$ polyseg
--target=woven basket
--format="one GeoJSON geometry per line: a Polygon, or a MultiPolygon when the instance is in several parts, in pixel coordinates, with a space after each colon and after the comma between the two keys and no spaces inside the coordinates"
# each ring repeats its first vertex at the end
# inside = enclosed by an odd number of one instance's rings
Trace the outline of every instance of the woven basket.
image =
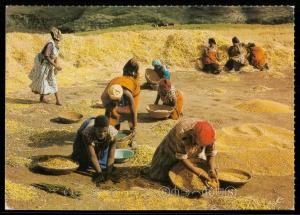
{"type": "MultiPolygon", "coordinates": [[[[187,168],[183,162],[177,162],[172,168],[169,172],[169,177],[173,185],[174,185],[179,189],[185,192],[197,192],[201,193],[207,190],[207,186],[205,184],[197,175],[187,168]]],[[[206,170],[207,169],[203,168],[202,169],[206,171],[206,170]]],[[[208,177],[207,173],[205,177],[208,177]]]]}
{"type": "Polygon", "coordinates": [[[152,84],[157,85],[159,84],[160,78],[156,71],[155,71],[152,69],[148,69],[150,68],[146,69],[145,74],[145,79],[146,79],[148,83],[152,84]]]}
{"type": "Polygon", "coordinates": [[[147,110],[151,118],[160,119],[168,118],[172,112],[173,112],[174,108],[169,106],[163,105],[159,105],[151,104],[147,106],[147,110]]]}
{"type": "Polygon", "coordinates": [[[118,138],[118,134],[117,137],[116,144],[116,148],[120,149],[121,148],[129,148],[129,146],[132,142],[133,139],[133,135],[131,131],[129,130],[123,130],[119,131],[119,133],[126,134],[126,136],[122,138],[118,138]]]}
{"type": "Polygon", "coordinates": [[[59,113],[58,118],[59,122],[68,124],[70,123],[74,123],[80,121],[83,117],[83,115],[79,113],[75,112],[69,112],[71,111],[67,112],[64,111],[59,113]]]}
{"type": "Polygon", "coordinates": [[[243,185],[247,183],[252,179],[252,175],[248,172],[243,170],[235,169],[219,169],[218,171],[218,175],[219,181],[223,184],[231,185],[235,186],[239,186],[243,185]],[[236,180],[230,177],[227,177],[233,175],[239,176],[242,178],[238,180],[236,180]],[[225,172],[226,174],[226,175],[224,174],[225,172]],[[227,174],[228,176],[226,176],[227,174]]]}

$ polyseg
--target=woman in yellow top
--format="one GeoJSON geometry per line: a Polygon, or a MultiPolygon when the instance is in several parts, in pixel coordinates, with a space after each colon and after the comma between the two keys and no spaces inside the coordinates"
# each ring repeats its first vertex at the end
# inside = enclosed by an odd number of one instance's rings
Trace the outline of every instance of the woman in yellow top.
{"type": "Polygon", "coordinates": [[[124,121],[128,121],[130,129],[134,131],[137,125],[137,111],[139,103],[140,88],[139,73],[139,66],[137,61],[133,58],[128,61],[125,65],[123,69],[123,76],[115,78],[109,82],[107,86],[102,94],[101,98],[104,108],[106,109],[105,114],[109,119],[109,123],[119,130],[120,128],[120,123],[124,121]]]}

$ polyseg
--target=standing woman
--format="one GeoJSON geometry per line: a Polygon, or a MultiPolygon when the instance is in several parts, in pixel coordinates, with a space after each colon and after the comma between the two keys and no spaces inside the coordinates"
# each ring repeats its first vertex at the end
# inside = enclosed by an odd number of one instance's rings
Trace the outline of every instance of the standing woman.
{"type": "Polygon", "coordinates": [[[182,92],[178,90],[172,85],[170,81],[164,78],[159,82],[159,85],[156,99],[154,104],[158,105],[159,100],[162,100],[163,104],[169,106],[174,107],[174,109],[170,116],[173,120],[177,120],[182,115],[183,103],[183,96],[182,92]]]}
{"type": "Polygon", "coordinates": [[[62,70],[58,63],[57,59],[59,54],[59,43],[62,39],[62,34],[60,30],[54,27],[50,29],[51,38],[44,47],[42,51],[35,57],[34,66],[29,75],[29,78],[33,81],[30,85],[32,92],[36,94],[40,94],[40,102],[45,103],[49,103],[45,100],[45,96],[51,94],[55,94],[56,101],[56,105],[62,106],[59,100],[58,95],[58,89],[56,80],[56,76],[57,72],[62,70]]]}

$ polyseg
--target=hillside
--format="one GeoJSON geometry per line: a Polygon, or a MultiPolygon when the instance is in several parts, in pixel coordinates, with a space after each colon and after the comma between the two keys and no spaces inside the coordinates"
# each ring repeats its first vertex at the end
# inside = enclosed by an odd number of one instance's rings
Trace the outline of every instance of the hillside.
{"type": "Polygon", "coordinates": [[[65,7],[45,6],[41,7],[33,6],[9,6],[6,11],[6,32],[18,31],[25,32],[43,32],[48,31],[49,26],[57,26],[61,28],[64,33],[78,32],[95,30],[110,27],[115,27],[132,25],[151,24],[165,25],[169,23],[180,24],[194,24],[225,23],[272,24],[280,24],[293,22],[293,7],[241,7],[237,6],[223,7],[162,7],[127,7],[123,6],[113,7],[105,7],[101,6],[95,7],[79,7],[69,6],[65,7]]]}

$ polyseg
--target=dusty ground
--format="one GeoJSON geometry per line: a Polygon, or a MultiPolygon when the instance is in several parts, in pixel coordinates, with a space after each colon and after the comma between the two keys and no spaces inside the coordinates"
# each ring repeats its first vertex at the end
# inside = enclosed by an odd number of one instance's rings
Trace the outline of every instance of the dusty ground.
{"type": "MultiPolygon", "coordinates": [[[[172,75],[173,83],[185,93],[185,102],[184,117],[198,117],[211,121],[217,129],[224,127],[245,123],[265,123],[293,130],[293,114],[277,114],[262,113],[256,114],[243,112],[233,108],[231,104],[237,101],[247,100],[251,98],[260,98],[273,100],[293,106],[293,76],[278,79],[272,78],[269,74],[260,72],[254,73],[245,73],[237,74],[241,81],[233,82],[220,81],[217,76],[203,74],[199,72],[188,72],[178,71],[172,75]],[[257,85],[263,85],[274,89],[267,92],[253,94],[248,90],[257,85]],[[204,91],[214,87],[225,88],[227,92],[220,95],[216,94],[212,96],[204,91]]],[[[6,119],[14,120],[26,127],[34,129],[44,127],[48,131],[42,131],[43,135],[52,130],[53,138],[40,138],[35,143],[32,132],[15,132],[8,130],[6,134],[6,156],[13,154],[19,157],[29,157],[34,155],[61,154],[67,155],[71,153],[72,147],[71,143],[63,141],[72,141],[75,133],[80,124],[64,125],[52,123],[50,120],[56,117],[58,112],[67,107],[58,107],[54,105],[54,99],[49,97],[52,104],[45,105],[37,103],[37,97],[28,91],[12,95],[7,95],[6,100],[8,107],[15,105],[26,106],[19,109],[18,113],[7,108],[6,119]],[[59,129],[65,129],[62,133],[59,129]]],[[[73,187],[83,192],[82,200],[74,200],[63,197],[48,194],[42,191],[36,191],[44,197],[29,202],[7,201],[10,207],[22,209],[113,209],[114,207],[96,198],[90,198],[98,189],[91,181],[90,177],[74,173],[63,176],[48,176],[32,172],[24,166],[14,167],[6,166],[6,178],[22,184],[29,184],[35,182],[59,183],[73,187]]],[[[286,209],[293,209],[293,175],[275,176],[254,175],[253,181],[237,190],[237,194],[243,196],[252,196],[274,201],[279,197],[284,198],[278,207],[286,209]]],[[[139,109],[139,122],[136,139],[137,143],[141,145],[146,144],[157,146],[160,142],[163,136],[151,131],[155,123],[160,123],[147,118],[145,106],[155,100],[155,91],[143,90],[141,95],[141,105],[139,109]]],[[[97,99],[105,84],[102,79],[92,81],[88,87],[65,88],[61,86],[60,91],[63,103],[73,107],[81,101],[97,99]]],[[[146,190],[150,187],[159,190],[161,185],[136,177],[133,170],[130,179],[124,175],[122,185],[113,186],[109,183],[105,189],[118,188],[128,190],[140,187],[146,190]]],[[[91,109],[88,101],[85,106],[89,108],[92,114],[103,113],[102,109],[91,109]]],[[[198,209],[207,208],[196,204],[192,199],[190,207],[198,209]]],[[[127,204],[125,198],[121,203],[127,204]]],[[[184,209],[175,205],[174,208],[184,209]]],[[[225,74],[221,76],[231,76],[225,74]]],[[[223,166],[220,161],[219,166],[223,166]]]]}
{"type": "MultiPolygon", "coordinates": [[[[218,29],[206,31],[198,30],[155,31],[129,32],[118,32],[86,36],[66,35],[62,48],[64,55],[60,58],[63,70],[57,77],[60,95],[63,107],[55,106],[54,96],[47,97],[51,104],[39,104],[37,95],[30,93],[28,75],[35,55],[47,39],[47,35],[35,35],[16,33],[7,33],[6,72],[6,119],[5,150],[6,154],[5,179],[24,186],[39,182],[63,184],[83,192],[81,200],[76,200],[34,189],[35,197],[27,201],[6,195],[7,207],[18,209],[48,209],[77,210],[126,209],[182,209],[186,210],[199,209],[240,209],[244,208],[259,209],[265,208],[278,209],[292,209],[294,205],[294,138],[294,116],[293,111],[289,113],[260,113],[246,112],[236,108],[235,104],[254,99],[263,99],[275,101],[290,106],[293,110],[294,102],[293,40],[293,25],[256,26],[246,25],[238,31],[234,28],[218,29]],[[253,179],[247,184],[233,192],[240,198],[240,202],[231,201],[231,205],[213,200],[218,196],[231,195],[232,191],[190,199],[186,197],[167,193],[164,185],[141,178],[138,173],[139,167],[131,167],[130,163],[118,166],[122,177],[121,184],[114,184],[108,182],[98,189],[91,181],[90,176],[77,173],[61,176],[51,176],[30,170],[27,165],[35,156],[54,154],[69,155],[72,151],[72,142],[80,123],[65,125],[51,121],[63,110],[74,110],[83,114],[85,118],[94,115],[103,114],[104,110],[91,107],[93,100],[99,99],[103,89],[109,80],[121,74],[123,65],[132,54],[141,61],[142,84],[144,80],[143,72],[152,59],[161,56],[165,62],[171,63],[172,83],[184,93],[184,113],[183,118],[194,117],[205,119],[211,122],[217,130],[217,167],[242,168],[253,173],[253,179]],[[257,41],[266,50],[271,69],[268,73],[249,70],[238,74],[207,75],[196,69],[195,61],[202,46],[206,44],[207,38],[211,35],[215,36],[223,54],[222,62],[226,61],[226,48],[230,43],[232,35],[236,35],[243,41],[257,41]],[[122,49],[116,49],[116,42],[125,36],[127,43],[120,44],[122,49]],[[252,89],[261,86],[267,91],[256,91],[252,89]],[[252,198],[251,203],[246,204],[244,198],[252,198]],[[78,49],[71,49],[75,42],[78,49]]],[[[141,146],[146,145],[156,147],[167,132],[177,122],[172,120],[156,121],[148,118],[146,105],[155,102],[156,91],[142,90],[139,110],[136,142],[141,146]]]]}

